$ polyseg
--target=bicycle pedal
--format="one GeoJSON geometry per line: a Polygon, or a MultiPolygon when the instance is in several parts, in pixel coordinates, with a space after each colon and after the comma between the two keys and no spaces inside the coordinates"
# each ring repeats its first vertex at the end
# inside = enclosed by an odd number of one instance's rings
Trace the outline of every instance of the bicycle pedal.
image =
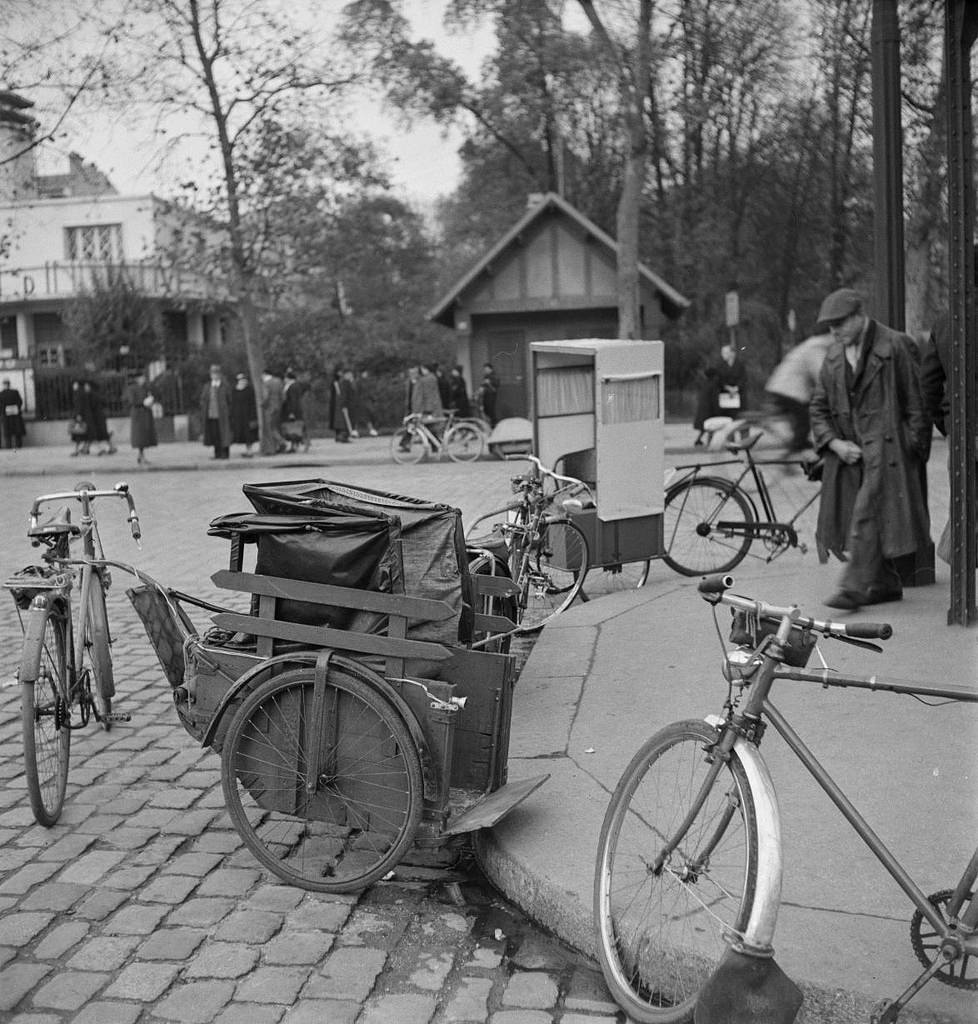
{"type": "Polygon", "coordinates": [[[111,724],[124,724],[130,722],[132,717],[130,713],[111,712],[101,716],[101,720],[111,724]]]}

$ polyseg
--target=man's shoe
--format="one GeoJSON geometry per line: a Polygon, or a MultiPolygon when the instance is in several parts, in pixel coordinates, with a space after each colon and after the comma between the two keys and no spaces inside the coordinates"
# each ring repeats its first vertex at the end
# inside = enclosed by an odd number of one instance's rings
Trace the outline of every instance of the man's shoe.
{"type": "Polygon", "coordinates": [[[853,611],[859,609],[864,602],[862,595],[851,591],[841,590],[825,600],[824,604],[828,607],[836,609],[853,611]]]}
{"type": "Polygon", "coordinates": [[[863,600],[863,603],[869,605],[879,604],[902,600],[903,592],[901,588],[894,588],[874,587],[870,586],[863,600]]]}

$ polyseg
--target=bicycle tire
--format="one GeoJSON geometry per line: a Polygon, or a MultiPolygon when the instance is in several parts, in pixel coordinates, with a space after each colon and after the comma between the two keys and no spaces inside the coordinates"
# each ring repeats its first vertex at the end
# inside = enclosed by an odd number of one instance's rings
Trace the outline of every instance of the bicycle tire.
{"type": "Polygon", "coordinates": [[[69,644],[67,610],[63,604],[55,603],[46,609],[31,609],[26,629],[20,670],[22,731],[26,782],[33,815],[40,825],[51,828],[59,819],[64,802],[69,768],[71,733],[69,728],[70,688],[68,674],[69,644]]]}
{"type": "Polygon", "coordinates": [[[746,557],[752,542],[750,530],[756,520],[751,501],[735,484],[721,478],[702,477],[680,483],[667,492],[664,511],[665,563],[684,576],[698,576],[729,572],[746,557]],[[730,524],[728,528],[717,528],[716,523],[730,524]]]}
{"type": "Polygon", "coordinates": [[[452,461],[462,463],[475,461],[482,457],[485,447],[485,435],[473,425],[466,423],[458,423],[451,427],[446,434],[444,440],[444,448],[452,461]]]}
{"type": "Polygon", "coordinates": [[[518,631],[522,633],[536,632],[571,605],[583,588],[589,562],[589,550],[586,536],[577,525],[567,520],[555,520],[544,525],[537,536],[530,541],[529,557],[525,561],[525,571],[518,581],[520,614],[518,631]]]}
{"type": "Polygon", "coordinates": [[[427,442],[422,432],[415,428],[408,428],[402,427],[395,431],[391,440],[391,453],[395,462],[399,464],[416,464],[420,462],[426,457],[428,450],[427,442]]]}
{"type": "Polygon", "coordinates": [[[644,743],[625,770],[614,791],[600,833],[594,889],[594,919],[597,927],[599,959],[608,987],[628,1017],[642,1024],[684,1024],[692,1019],[698,994],[728,948],[724,931],[742,932],[749,918],[756,887],[758,844],[755,803],[746,774],[736,752],[718,776],[701,810],[680,843],[657,873],[653,862],[664,841],[685,818],[709,769],[703,750],[718,734],[704,721],[690,720],[670,724],[644,743]],[[723,831],[717,831],[724,811],[734,810],[723,831]]]}
{"type": "MultiPolygon", "coordinates": [[[[501,597],[476,594],[475,611],[479,613],[504,616],[514,624],[518,621],[518,604],[515,594],[501,597]]],[[[486,552],[469,555],[468,571],[471,576],[497,576],[507,579],[511,578],[505,564],[486,552]]],[[[488,633],[475,633],[472,640],[480,643],[480,649],[494,653],[509,653],[511,645],[511,636],[507,633],[494,636],[488,633]]]]}
{"type": "Polygon", "coordinates": [[[423,810],[422,777],[418,751],[399,710],[367,683],[334,665],[327,672],[322,728],[333,734],[321,752],[322,770],[317,772],[314,791],[307,790],[307,755],[313,727],[315,685],[313,669],[293,669],[267,681],[248,695],[230,722],[222,750],[222,788],[230,817],[248,848],[264,866],[283,881],[314,891],[335,893],[359,891],[386,874],[399,860],[413,839],[423,810]]]}
{"type": "Polygon", "coordinates": [[[88,612],[85,634],[85,644],[91,669],[92,682],[91,691],[100,725],[106,732],[112,728],[107,716],[111,714],[113,697],[115,693],[114,678],[105,595],[99,573],[95,572],[90,586],[88,612]]]}

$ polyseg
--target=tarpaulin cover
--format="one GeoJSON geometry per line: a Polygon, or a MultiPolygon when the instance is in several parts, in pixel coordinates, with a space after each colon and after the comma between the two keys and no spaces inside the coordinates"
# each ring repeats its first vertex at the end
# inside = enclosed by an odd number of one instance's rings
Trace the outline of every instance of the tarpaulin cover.
{"type": "Polygon", "coordinates": [[[460,511],[450,506],[421,499],[319,479],[243,485],[243,492],[258,512],[293,514],[328,508],[337,503],[367,512],[378,512],[397,517],[401,526],[401,553],[404,587],[403,592],[409,595],[445,601],[458,613],[454,619],[409,623],[408,638],[452,644],[470,637],[472,600],[467,571],[467,558],[460,511]]]}
{"type": "MultiPolygon", "coordinates": [[[[381,513],[335,506],[312,508],[287,514],[238,513],[219,517],[210,523],[209,535],[231,538],[237,537],[257,544],[256,574],[266,575],[377,592],[403,593],[399,554],[399,523],[395,517],[381,513]]],[[[316,603],[281,599],[278,603],[277,617],[284,620],[311,625],[375,632],[383,627],[387,617],[374,613],[316,603]]]]}

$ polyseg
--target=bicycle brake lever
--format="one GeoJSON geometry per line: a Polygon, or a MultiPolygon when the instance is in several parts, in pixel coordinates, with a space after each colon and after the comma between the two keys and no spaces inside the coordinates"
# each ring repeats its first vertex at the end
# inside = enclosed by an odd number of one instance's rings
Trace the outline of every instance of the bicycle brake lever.
{"type": "Polygon", "coordinates": [[[833,638],[845,643],[873,651],[877,653],[883,653],[883,648],[874,643],[865,640],[834,634],[830,634],[833,638]]]}

